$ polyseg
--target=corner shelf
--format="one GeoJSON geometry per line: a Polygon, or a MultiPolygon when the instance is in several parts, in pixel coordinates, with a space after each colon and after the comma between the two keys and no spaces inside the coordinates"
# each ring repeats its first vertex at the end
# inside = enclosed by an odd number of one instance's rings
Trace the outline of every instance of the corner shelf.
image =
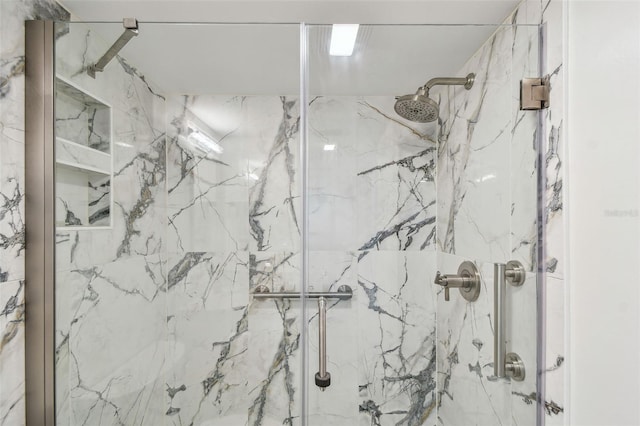
{"type": "Polygon", "coordinates": [[[71,229],[91,229],[111,227],[112,195],[111,185],[113,172],[112,161],[112,117],[111,106],[61,76],[56,76],[55,84],[56,138],[56,224],[58,228],[71,229]]]}

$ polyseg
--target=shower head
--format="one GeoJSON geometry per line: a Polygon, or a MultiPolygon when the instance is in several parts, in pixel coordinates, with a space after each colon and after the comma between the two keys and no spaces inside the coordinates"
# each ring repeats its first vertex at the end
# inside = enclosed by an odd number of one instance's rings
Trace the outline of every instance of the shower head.
{"type": "Polygon", "coordinates": [[[394,108],[397,114],[408,120],[421,123],[425,123],[435,121],[438,117],[438,104],[428,97],[428,92],[423,86],[413,95],[406,95],[397,98],[394,108]]]}
{"type": "Polygon", "coordinates": [[[429,98],[429,89],[436,85],[463,85],[466,90],[472,89],[475,79],[475,74],[471,73],[464,78],[434,78],[430,80],[423,86],[419,88],[416,94],[397,97],[394,107],[397,114],[408,120],[421,123],[425,123],[435,121],[438,117],[439,108],[437,103],[429,98]]]}

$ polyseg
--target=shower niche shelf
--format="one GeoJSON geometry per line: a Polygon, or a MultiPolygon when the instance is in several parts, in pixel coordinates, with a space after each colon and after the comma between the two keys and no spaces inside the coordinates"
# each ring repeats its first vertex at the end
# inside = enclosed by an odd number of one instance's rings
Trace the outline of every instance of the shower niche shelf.
{"type": "Polygon", "coordinates": [[[68,229],[92,229],[111,227],[112,195],[111,189],[112,175],[112,115],[111,106],[63,77],[56,75],[55,86],[55,109],[56,123],[55,127],[56,177],[56,226],[68,229]]]}

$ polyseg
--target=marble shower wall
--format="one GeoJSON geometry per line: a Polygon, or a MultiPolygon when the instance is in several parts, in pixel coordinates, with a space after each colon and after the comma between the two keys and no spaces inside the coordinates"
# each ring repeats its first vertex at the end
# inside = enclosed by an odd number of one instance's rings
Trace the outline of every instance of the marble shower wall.
{"type": "Polygon", "coordinates": [[[565,300],[568,283],[565,279],[565,261],[564,176],[566,172],[563,163],[566,157],[567,141],[565,137],[564,108],[565,83],[564,78],[565,66],[563,62],[563,30],[565,19],[562,0],[548,0],[542,3],[542,20],[546,42],[545,73],[550,75],[551,89],[550,97],[551,107],[543,113],[545,132],[542,137],[546,183],[544,214],[546,218],[545,236],[546,240],[545,264],[541,269],[544,273],[546,282],[544,299],[545,343],[545,365],[543,370],[545,383],[545,418],[547,426],[565,425],[564,407],[565,403],[565,378],[567,374],[565,363],[565,300]]]}
{"type": "Polygon", "coordinates": [[[438,300],[438,387],[440,395],[438,416],[441,424],[535,424],[536,391],[536,323],[537,313],[536,271],[546,271],[543,296],[546,306],[541,314],[546,324],[546,359],[542,377],[546,382],[544,408],[547,424],[562,424],[563,372],[562,323],[563,301],[562,258],[562,181],[559,139],[562,133],[562,6],[560,1],[522,1],[506,24],[541,24],[544,39],[543,74],[551,74],[551,107],[543,112],[542,145],[547,183],[546,200],[546,266],[537,266],[536,169],[536,113],[518,111],[519,81],[522,77],[538,75],[538,27],[506,26],[497,31],[460,71],[460,76],[472,71],[477,74],[476,85],[468,92],[453,88],[441,94],[441,108],[450,112],[442,117],[438,165],[438,270],[455,271],[461,261],[470,259],[476,262],[482,274],[483,284],[480,300],[470,305],[458,297],[445,303],[440,293],[438,300]],[[520,260],[528,271],[526,284],[519,288],[508,286],[507,348],[521,355],[527,367],[527,377],[524,382],[508,384],[493,377],[492,328],[493,263],[520,260]],[[471,395],[484,395],[484,401],[476,399],[469,405],[471,395]]]}
{"type": "MultiPolygon", "coordinates": [[[[300,291],[300,178],[298,145],[299,105],[296,98],[268,96],[199,96],[170,97],[168,117],[168,313],[173,364],[168,380],[170,424],[207,421],[211,424],[300,424],[301,330],[299,302],[252,301],[248,293],[261,283],[274,290],[300,291]],[[189,136],[190,126],[210,135],[218,147],[205,151],[189,136]]],[[[341,425],[348,424],[435,424],[435,320],[434,293],[422,282],[435,268],[435,145],[431,137],[392,117],[393,98],[320,97],[310,101],[310,225],[310,290],[335,290],[343,283],[355,290],[353,301],[331,304],[328,316],[328,361],[333,385],[324,393],[313,385],[313,375],[317,369],[317,320],[315,303],[309,302],[309,424],[341,425]]]]}
{"type": "MultiPolygon", "coordinates": [[[[313,385],[309,389],[310,425],[435,425],[436,398],[435,385],[435,289],[426,282],[435,272],[435,175],[436,145],[432,129],[403,120],[393,112],[394,97],[318,97],[311,100],[309,110],[309,239],[310,285],[315,290],[334,290],[343,283],[354,289],[354,299],[349,303],[340,303],[328,312],[328,361],[333,383],[330,389],[323,393],[313,385]]],[[[310,370],[317,371],[317,322],[312,318],[310,325],[310,370]]]]}
{"type": "MultiPolygon", "coordinates": [[[[82,23],[58,24],[60,34],[56,43],[56,71],[58,75],[112,107],[112,146],[103,143],[98,147],[112,155],[113,180],[105,183],[113,196],[112,227],[107,229],[57,230],[56,327],[56,381],[57,425],[164,424],[165,375],[170,365],[166,360],[167,322],[166,306],[167,262],[165,242],[166,214],[166,180],[165,99],[131,64],[118,56],[94,80],[86,72],[87,66],[97,60],[110,45],[82,23]]],[[[82,114],[63,116],[66,129],[83,129],[96,122],[84,119],[82,114]]],[[[94,126],[83,133],[90,142],[94,126]]]]}
{"type": "Polygon", "coordinates": [[[482,290],[478,301],[469,304],[454,291],[450,302],[445,302],[441,291],[438,298],[438,362],[439,422],[444,425],[493,424],[533,425],[536,421],[536,322],[537,300],[536,280],[537,220],[537,112],[519,111],[519,86],[521,78],[538,75],[538,27],[520,25],[539,21],[539,4],[524,2],[457,74],[477,73],[474,87],[468,91],[453,86],[441,92],[441,128],[438,158],[438,270],[454,274],[462,260],[472,260],[477,264],[482,276],[482,290]],[[528,272],[523,287],[507,289],[507,350],[519,353],[525,364],[528,373],[522,383],[493,377],[493,263],[505,263],[510,260],[519,260],[528,272]]]}
{"type": "Polygon", "coordinates": [[[169,351],[172,363],[167,380],[167,424],[255,425],[300,424],[300,308],[298,302],[252,302],[248,294],[258,285],[267,285],[272,291],[300,289],[300,201],[298,139],[299,103],[296,97],[203,96],[171,96],[168,101],[167,124],[168,217],[167,314],[169,330],[169,351]],[[208,145],[203,145],[191,134],[194,128],[212,138],[208,145]],[[192,114],[193,109],[201,112],[199,117],[192,114]]]}
{"type": "MultiPolygon", "coordinates": [[[[180,151],[178,133],[181,128],[164,119],[164,102],[130,63],[116,59],[95,82],[82,73],[82,55],[73,54],[64,75],[109,101],[114,108],[115,158],[114,197],[114,233],[91,231],[60,232],[58,238],[60,273],[69,277],[58,295],[60,304],[69,308],[61,313],[57,357],[59,373],[68,377],[58,392],[65,425],[76,421],[87,424],[176,424],[188,420],[240,424],[299,423],[299,306],[295,303],[249,302],[247,290],[260,283],[293,290],[299,281],[299,189],[288,165],[296,163],[297,104],[295,98],[254,98],[178,97],[169,102],[168,112],[178,118],[185,105],[206,99],[238,112],[240,102],[257,102],[251,121],[266,129],[253,164],[211,167],[218,159],[180,151]],[[106,368],[89,372],[86,355],[90,352],[106,368]],[[185,203],[187,190],[195,194],[193,207],[185,203]],[[127,307],[122,318],[108,305],[127,307]],[[229,209],[224,222],[216,218],[221,209],[229,209]],[[184,366],[201,361],[203,366],[190,370],[184,366]],[[246,214],[249,223],[233,220],[246,214]],[[215,243],[206,235],[215,231],[215,243]],[[164,143],[165,127],[171,138],[164,143]]],[[[488,304],[461,306],[459,300],[444,306],[440,295],[438,315],[450,317],[451,338],[441,322],[436,346],[435,297],[423,283],[436,270],[434,209],[435,189],[430,187],[436,137],[394,117],[391,99],[317,99],[312,101],[310,119],[326,115],[325,123],[312,123],[311,146],[315,161],[311,169],[311,283],[314,289],[334,288],[344,282],[357,289],[353,301],[332,306],[328,316],[329,371],[334,375],[331,391],[320,392],[310,384],[311,424],[423,424],[435,424],[435,347],[439,350],[438,385],[455,391],[456,402],[464,398],[463,382],[494,403],[495,413],[478,403],[479,418],[494,419],[510,415],[503,402],[512,397],[512,418],[530,419],[532,398],[530,382],[510,395],[490,377],[488,304]],[[338,106],[361,123],[372,121],[379,131],[367,134],[363,123],[351,129],[359,145],[367,138],[370,148],[337,144],[337,151],[324,151],[325,140],[335,139],[330,120],[339,120],[326,105],[338,106]],[[313,225],[343,215],[354,220],[354,228],[334,220],[324,227],[313,225]],[[478,321],[455,319],[448,311],[466,309],[478,321]],[[458,340],[472,346],[445,354],[458,340]],[[364,331],[347,324],[376,324],[364,331]],[[452,386],[443,374],[450,365],[452,386]],[[355,193],[355,214],[348,198],[355,193]],[[375,150],[388,150],[376,160],[375,150]],[[426,182],[411,181],[415,173],[426,182]]],[[[0,425],[24,425],[24,116],[24,19],[68,17],[53,0],[0,1],[0,226],[0,333],[0,425]]],[[[552,108],[546,111],[547,226],[547,424],[563,424],[563,298],[564,294],[562,212],[562,6],[560,0],[523,1],[518,17],[547,24],[547,71],[552,77],[552,108]]],[[[491,252],[530,260],[529,224],[524,215],[516,236],[491,235],[491,252]]],[[[80,31],[59,39],[84,53],[101,55],[105,46],[80,31]]],[[[453,252],[438,255],[438,270],[456,269],[460,259],[453,252]]],[[[315,369],[316,318],[310,318],[310,380],[315,369]]],[[[490,263],[479,253],[485,297],[492,286],[490,263]]],[[[472,251],[480,236],[465,242],[454,232],[453,246],[472,251]]],[[[440,412],[456,407],[441,401],[440,412]]],[[[439,420],[457,420],[448,413],[439,420]]],[[[525,173],[516,178],[530,184],[525,173]]],[[[236,142],[248,143],[239,133],[236,142]]]]}

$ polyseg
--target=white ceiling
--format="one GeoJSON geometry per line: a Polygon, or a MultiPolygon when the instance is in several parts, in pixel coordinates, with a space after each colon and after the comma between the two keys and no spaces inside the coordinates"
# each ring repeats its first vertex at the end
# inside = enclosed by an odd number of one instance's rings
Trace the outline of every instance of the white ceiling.
{"type": "Polygon", "coordinates": [[[99,21],[118,21],[127,16],[134,16],[143,21],[182,22],[277,22],[338,23],[439,24],[499,24],[516,6],[521,0],[319,0],[176,0],[60,0],[61,3],[77,16],[84,20],[99,21]]]}
{"type": "MultiPolygon", "coordinates": [[[[153,23],[148,21],[247,22],[269,22],[380,23],[403,24],[419,22],[424,25],[383,25],[361,26],[353,57],[332,57],[328,56],[329,25],[312,25],[309,30],[309,56],[310,94],[359,95],[402,95],[412,92],[432,77],[454,75],[467,60],[495,30],[496,26],[476,24],[501,23],[516,6],[518,1],[357,1],[326,0],[322,1],[173,1],[139,0],[134,1],[62,0],[63,5],[83,21],[120,21],[122,17],[135,16],[140,20],[140,34],[129,42],[121,54],[168,93],[195,94],[296,94],[299,88],[300,28],[297,24],[279,25],[202,24],[196,25],[153,23]]],[[[91,25],[110,44],[123,31],[120,23],[91,25]]]]}

